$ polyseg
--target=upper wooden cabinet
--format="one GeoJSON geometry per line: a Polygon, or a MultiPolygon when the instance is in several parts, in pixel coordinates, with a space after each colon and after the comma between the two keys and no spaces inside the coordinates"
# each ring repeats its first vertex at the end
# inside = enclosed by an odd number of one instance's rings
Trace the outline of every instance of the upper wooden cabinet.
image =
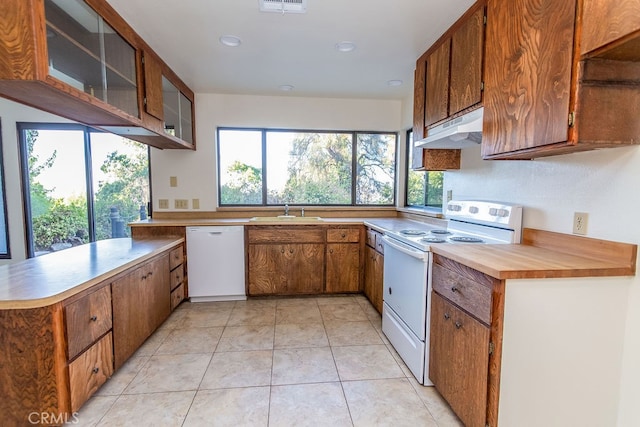
{"type": "MultiPolygon", "coordinates": [[[[581,59],[579,43],[581,31],[579,14],[583,0],[544,0],[534,2],[530,0],[488,0],[487,27],[482,155],[486,159],[526,159],[638,143],[640,133],[640,124],[635,114],[640,108],[639,63],[607,59],[581,59]]],[[[595,2],[584,0],[585,9],[595,11],[595,2]]],[[[614,18],[600,15],[598,25],[614,18]]],[[[591,42],[594,47],[601,42],[591,42]]]]}
{"type": "MultiPolygon", "coordinates": [[[[414,142],[424,139],[428,133],[428,129],[446,120],[481,106],[482,99],[485,7],[485,1],[481,0],[475,4],[432,46],[417,60],[414,78],[414,91],[413,132],[414,142]]],[[[412,165],[413,170],[438,170],[459,169],[460,150],[415,148],[413,152],[412,165]]]]}
{"type": "Polygon", "coordinates": [[[414,104],[414,133],[418,132],[419,140],[426,136],[425,129],[418,129],[422,121],[427,129],[444,120],[474,107],[478,107],[482,101],[485,1],[479,1],[471,8],[430,48],[418,59],[416,66],[414,104]],[[424,121],[420,116],[424,113],[424,121]]]}
{"type": "Polygon", "coordinates": [[[4,0],[0,17],[0,96],[160,148],[183,148],[194,149],[193,136],[193,93],[152,51],[145,43],[105,0],[4,0]],[[164,76],[185,99],[175,96],[184,113],[178,108],[165,126],[165,117],[159,117],[145,108],[145,93],[147,103],[174,102],[169,95],[163,102],[162,80],[164,76]],[[143,52],[155,57],[160,75],[160,84],[142,72],[143,52]],[[159,90],[153,90],[152,85],[159,85],[159,90]]]}
{"type": "Polygon", "coordinates": [[[636,61],[640,60],[640,3],[636,0],[583,0],[582,38],[580,51],[582,55],[605,57],[615,59],[636,61]]]}

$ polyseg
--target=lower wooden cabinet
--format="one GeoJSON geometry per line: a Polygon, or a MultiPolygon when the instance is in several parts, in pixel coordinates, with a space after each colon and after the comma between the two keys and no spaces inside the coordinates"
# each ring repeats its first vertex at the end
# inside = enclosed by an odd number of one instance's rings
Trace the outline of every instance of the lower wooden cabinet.
{"type": "Polygon", "coordinates": [[[367,229],[366,234],[366,242],[364,262],[364,294],[369,300],[378,312],[382,313],[383,295],[383,280],[384,246],[382,240],[382,234],[372,229],[367,229]]]}
{"type": "Polygon", "coordinates": [[[247,258],[247,291],[249,296],[274,295],[291,295],[360,292],[361,288],[362,227],[358,226],[297,225],[299,226],[246,226],[247,258]]]}
{"type": "Polygon", "coordinates": [[[169,315],[171,310],[169,270],[169,258],[166,254],[144,264],[112,283],[113,312],[114,354],[115,369],[118,369],[141,345],[169,315]]]}
{"type": "Polygon", "coordinates": [[[430,329],[429,377],[437,389],[465,425],[469,427],[497,426],[497,407],[501,353],[504,282],[447,258],[433,254],[430,329]]]}
{"type": "Polygon", "coordinates": [[[476,320],[436,293],[432,291],[429,376],[439,392],[467,427],[485,427],[487,408],[487,390],[490,328],[476,320]]]}

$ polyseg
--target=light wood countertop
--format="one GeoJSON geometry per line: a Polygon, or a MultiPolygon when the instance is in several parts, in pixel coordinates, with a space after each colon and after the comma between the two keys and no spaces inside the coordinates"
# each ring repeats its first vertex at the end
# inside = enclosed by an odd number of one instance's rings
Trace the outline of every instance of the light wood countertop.
{"type": "Polygon", "coordinates": [[[128,238],[119,238],[99,241],[11,264],[0,266],[0,309],[36,308],[53,304],[59,302],[160,253],[170,249],[184,242],[184,238],[160,238],[145,240],[135,240],[128,238]]]}
{"type": "Polygon", "coordinates": [[[498,279],[546,278],[623,276],[634,276],[636,268],[637,245],[602,240],[524,228],[523,233],[523,243],[514,245],[436,244],[431,246],[433,253],[453,260],[498,279]]]}

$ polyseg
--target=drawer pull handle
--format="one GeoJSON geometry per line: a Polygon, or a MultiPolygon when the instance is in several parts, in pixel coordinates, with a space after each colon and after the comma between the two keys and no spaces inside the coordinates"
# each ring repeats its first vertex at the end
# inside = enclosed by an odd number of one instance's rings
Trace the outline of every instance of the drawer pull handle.
{"type": "Polygon", "coordinates": [[[94,322],[98,321],[97,320],[97,317],[98,316],[94,315],[90,317],[90,320],[94,322]]]}
{"type": "Polygon", "coordinates": [[[143,275],[141,278],[142,280],[146,280],[147,279],[147,275],[143,275]]]}
{"type": "Polygon", "coordinates": [[[444,316],[444,317],[446,320],[450,319],[450,315],[449,313],[445,313],[444,316]]]}
{"type": "Polygon", "coordinates": [[[459,292],[459,289],[457,287],[453,286],[451,287],[451,291],[455,293],[455,292],[459,292]]]}
{"type": "Polygon", "coordinates": [[[94,367],[92,370],[93,373],[96,374],[99,372],[99,368],[98,367],[94,367]]]}
{"type": "Polygon", "coordinates": [[[345,238],[346,236],[345,232],[344,234],[343,232],[341,235],[341,238],[345,238]]]}
{"type": "Polygon", "coordinates": [[[291,249],[288,251],[292,254],[295,252],[293,251],[295,250],[291,249]]]}
{"type": "Polygon", "coordinates": [[[151,277],[153,274],[153,272],[150,272],[146,275],[149,277],[151,277]]]}
{"type": "Polygon", "coordinates": [[[284,253],[286,251],[283,249],[281,249],[281,253],[284,253]]]}
{"type": "Polygon", "coordinates": [[[391,296],[392,292],[392,288],[390,286],[388,289],[388,292],[391,296]]]}
{"type": "Polygon", "coordinates": [[[334,252],[333,249],[330,249],[329,252],[332,253],[334,252]]]}
{"type": "Polygon", "coordinates": [[[458,321],[455,322],[455,326],[458,330],[459,329],[462,327],[462,324],[458,321]]]}

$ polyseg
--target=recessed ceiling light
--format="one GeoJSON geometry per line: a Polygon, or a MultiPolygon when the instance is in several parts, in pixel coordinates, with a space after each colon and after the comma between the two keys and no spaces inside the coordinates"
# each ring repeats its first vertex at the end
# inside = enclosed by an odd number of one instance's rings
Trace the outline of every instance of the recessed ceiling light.
{"type": "Polygon", "coordinates": [[[294,88],[294,86],[290,85],[283,85],[279,86],[279,89],[283,91],[292,91],[294,88]]]}
{"type": "Polygon", "coordinates": [[[338,51],[343,52],[350,52],[356,49],[356,47],[355,43],[347,41],[343,41],[336,44],[335,47],[338,51]]]}
{"type": "Polygon", "coordinates": [[[221,43],[226,46],[232,47],[236,47],[240,45],[242,42],[240,38],[236,36],[230,35],[224,35],[219,38],[220,43],[221,43]]]}
{"type": "Polygon", "coordinates": [[[387,82],[388,86],[393,87],[400,86],[404,83],[403,82],[402,80],[390,80],[387,82]]]}

